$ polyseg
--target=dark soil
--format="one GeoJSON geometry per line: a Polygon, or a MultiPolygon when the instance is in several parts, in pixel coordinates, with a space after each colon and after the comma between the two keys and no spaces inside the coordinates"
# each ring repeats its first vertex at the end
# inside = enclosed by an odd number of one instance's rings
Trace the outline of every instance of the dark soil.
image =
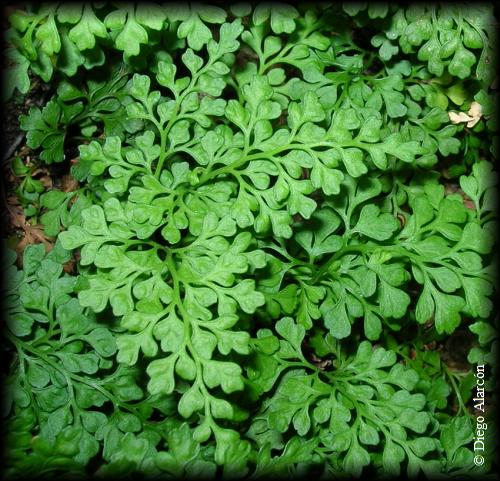
{"type": "Polygon", "coordinates": [[[31,81],[31,88],[27,94],[23,95],[16,91],[10,99],[2,105],[2,130],[1,142],[2,146],[1,159],[1,180],[0,191],[1,195],[0,204],[2,221],[1,226],[1,234],[4,239],[20,233],[16,230],[16,222],[13,222],[13,216],[19,215],[19,207],[11,203],[16,196],[15,191],[19,181],[12,171],[12,160],[18,155],[26,165],[34,161],[33,153],[26,143],[25,133],[20,127],[20,116],[28,113],[32,106],[43,107],[47,101],[50,94],[50,86],[33,77],[31,81]]]}

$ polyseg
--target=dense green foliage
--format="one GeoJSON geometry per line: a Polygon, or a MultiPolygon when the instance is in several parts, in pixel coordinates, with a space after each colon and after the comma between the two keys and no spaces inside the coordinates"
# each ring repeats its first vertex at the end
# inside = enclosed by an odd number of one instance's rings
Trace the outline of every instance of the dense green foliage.
{"type": "Polygon", "coordinates": [[[29,72],[54,87],[51,100],[20,118],[27,142],[42,164],[66,164],[80,185],[69,192],[33,184],[29,170],[18,157],[13,170],[24,179],[17,191],[28,218],[42,225],[55,244],[48,254],[41,243],[25,248],[21,265],[9,254],[6,341],[13,354],[6,384],[6,471],[11,477],[69,475],[188,477],[270,477],[312,474],[327,479],[344,475],[451,475],[476,477],[493,469],[494,423],[489,413],[483,466],[473,463],[475,364],[487,364],[488,392],[492,390],[497,333],[493,319],[496,176],[491,158],[497,156],[492,81],[495,33],[491,6],[338,4],[296,7],[286,4],[237,4],[227,9],[203,4],[121,4],[48,4],[12,14],[6,96],[30,90],[29,72]],[[454,368],[437,350],[458,335],[466,337],[461,368],[454,368]],[[77,260],[77,272],[67,268],[72,258],[77,260]]]}

